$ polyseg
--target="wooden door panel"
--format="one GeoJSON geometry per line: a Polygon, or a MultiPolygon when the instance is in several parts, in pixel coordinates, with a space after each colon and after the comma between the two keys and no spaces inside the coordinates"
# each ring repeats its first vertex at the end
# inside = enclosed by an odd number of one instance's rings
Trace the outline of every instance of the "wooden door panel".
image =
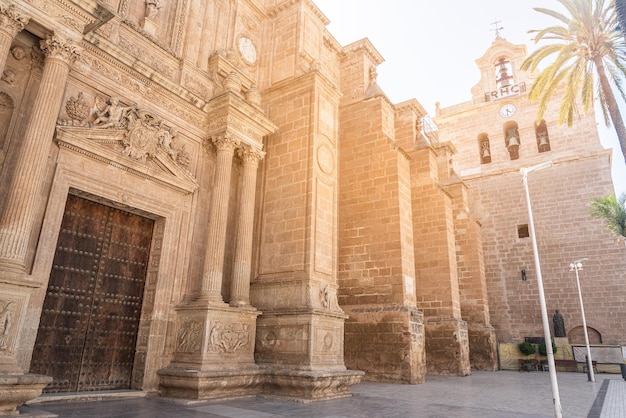
{"type": "Polygon", "coordinates": [[[74,196],[69,195],[62,223],[31,365],[31,372],[54,376],[54,382],[46,388],[45,392],[63,392],[130,388],[130,384],[142,298],[154,221],[74,196]]]}
{"type": "Polygon", "coordinates": [[[99,390],[129,388],[131,383],[132,367],[134,359],[137,329],[139,323],[153,224],[151,220],[112,209],[109,218],[106,243],[103,247],[98,279],[96,285],[91,321],[87,334],[79,390],[88,390],[95,385],[99,390]],[[107,359],[106,365],[101,359],[107,359]]]}

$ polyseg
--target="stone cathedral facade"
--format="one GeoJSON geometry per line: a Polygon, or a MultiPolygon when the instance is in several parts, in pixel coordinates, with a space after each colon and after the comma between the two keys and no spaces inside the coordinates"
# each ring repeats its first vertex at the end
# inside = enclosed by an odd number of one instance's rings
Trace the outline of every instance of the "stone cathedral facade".
{"type": "MultiPolygon", "coordinates": [[[[497,368],[497,322],[499,338],[516,338],[523,334],[503,331],[514,314],[502,317],[505,294],[493,294],[493,245],[483,246],[486,221],[468,182],[461,179],[455,160],[465,164],[465,149],[456,143],[453,124],[437,134],[419,101],[391,103],[376,80],[376,68],[384,59],[367,39],[342,47],[325,28],[329,22],[311,0],[0,0],[0,383],[0,405],[5,412],[40,394],[129,389],[194,400],[261,394],[310,401],[350,396],[349,388],[363,379],[402,383],[423,383],[426,373],[458,376],[497,368]]],[[[607,156],[598,150],[600,165],[605,170],[607,156]]]]}

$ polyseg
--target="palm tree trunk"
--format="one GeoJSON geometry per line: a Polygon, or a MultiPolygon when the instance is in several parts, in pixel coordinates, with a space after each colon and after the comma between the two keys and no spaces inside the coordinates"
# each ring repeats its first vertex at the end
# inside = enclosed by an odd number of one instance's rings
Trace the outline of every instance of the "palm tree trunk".
{"type": "Polygon", "coordinates": [[[626,127],[620,113],[618,105],[605,71],[604,63],[601,57],[599,57],[594,59],[600,83],[601,89],[604,95],[609,114],[618,138],[621,149],[625,161],[626,163],[626,127]]]}

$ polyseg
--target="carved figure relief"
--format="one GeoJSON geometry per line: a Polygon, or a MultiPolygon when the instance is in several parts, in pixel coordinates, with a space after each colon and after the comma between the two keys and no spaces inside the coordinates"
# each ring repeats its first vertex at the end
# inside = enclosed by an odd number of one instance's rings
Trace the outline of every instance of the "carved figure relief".
{"type": "Polygon", "coordinates": [[[179,332],[177,343],[177,352],[195,352],[200,350],[201,344],[201,323],[197,321],[190,321],[182,324],[179,332]]]}
{"type": "Polygon", "coordinates": [[[166,125],[163,121],[150,112],[138,109],[136,105],[126,106],[122,105],[118,97],[113,96],[108,100],[100,96],[96,96],[93,107],[90,109],[85,100],[83,92],[79,92],[76,97],[72,96],[66,103],[65,108],[68,118],[57,120],[58,124],[64,126],[90,127],[96,129],[118,129],[127,131],[122,142],[123,147],[122,154],[142,162],[146,162],[148,157],[153,157],[159,149],[163,150],[171,159],[184,169],[188,169],[191,158],[184,145],[176,147],[176,138],[178,131],[175,127],[166,125]]]}
{"type": "Polygon", "coordinates": [[[322,284],[319,289],[319,298],[321,306],[328,310],[332,310],[336,308],[338,309],[338,304],[336,292],[327,284],[322,284]]]}
{"type": "Polygon", "coordinates": [[[10,50],[13,57],[18,61],[23,59],[26,57],[26,53],[25,49],[21,46],[15,46],[10,50]]]}
{"type": "Polygon", "coordinates": [[[162,0],[146,0],[145,3],[145,17],[152,19],[157,15],[159,10],[162,6],[162,0]]]}
{"type": "Polygon", "coordinates": [[[136,106],[124,107],[119,104],[119,97],[113,96],[109,99],[109,103],[102,106],[101,102],[101,98],[96,98],[96,106],[99,110],[97,119],[93,123],[93,127],[104,128],[108,128],[112,127],[117,128],[122,128],[127,121],[126,117],[129,111],[136,108],[136,106]]]}
{"type": "Polygon", "coordinates": [[[208,351],[212,352],[233,353],[240,351],[249,344],[249,324],[222,324],[219,322],[215,322],[211,328],[209,336],[208,351]]]}
{"type": "Polygon", "coordinates": [[[14,311],[16,304],[14,301],[0,301],[0,351],[6,351],[9,349],[10,331],[14,325],[13,321],[14,311]]]}
{"type": "Polygon", "coordinates": [[[12,85],[14,84],[16,76],[15,72],[9,69],[8,69],[3,72],[1,79],[7,83],[7,84],[12,85]]]}

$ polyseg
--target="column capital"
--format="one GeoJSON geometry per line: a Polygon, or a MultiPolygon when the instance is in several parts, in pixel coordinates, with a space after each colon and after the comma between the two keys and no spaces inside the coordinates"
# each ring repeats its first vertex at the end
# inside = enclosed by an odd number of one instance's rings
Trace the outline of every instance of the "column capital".
{"type": "Polygon", "coordinates": [[[79,57],[82,51],[75,43],[56,34],[48,36],[40,42],[40,46],[46,57],[47,58],[52,58],[60,60],[70,65],[72,65],[79,57]]]}
{"type": "Polygon", "coordinates": [[[235,149],[239,146],[239,141],[234,138],[228,134],[220,134],[222,135],[217,135],[211,138],[212,143],[218,152],[221,151],[225,151],[229,152],[234,153],[235,149]]]}
{"type": "Polygon", "coordinates": [[[7,32],[14,38],[28,23],[31,18],[25,15],[13,4],[0,4],[0,30],[7,32]]]}
{"type": "Polygon", "coordinates": [[[242,160],[244,164],[249,164],[258,165],[259,161],[263,159],[266,153],[263,151],[255,148],[251,148],[245,147],[247,148],[239,148],[237,151],[238,155],[242,160]]]}

